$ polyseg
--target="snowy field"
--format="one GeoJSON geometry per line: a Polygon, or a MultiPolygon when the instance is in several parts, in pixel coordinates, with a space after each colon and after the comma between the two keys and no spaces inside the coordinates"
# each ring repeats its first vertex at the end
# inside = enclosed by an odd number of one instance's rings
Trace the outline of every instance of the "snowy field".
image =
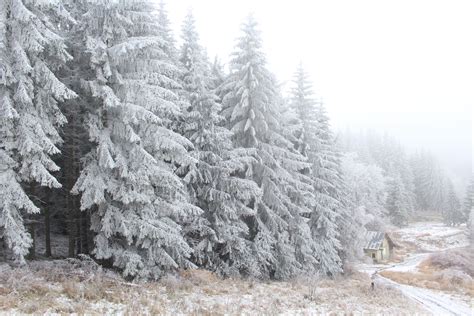
{"type": "Polygon", "coordinates": [[[465,225],[461,225],[456,227],[451,227],[447,226],[442,223],[430,222],[421,222],[417,223],[414,223],[407,227],[396,231],[402,241],[414,244],[417,248],[417,252],[432,252],[461,247],[466,247],[469,243],[467,238],[465,225]]]}
{"type": "Polygon", "coordinates": [[[42,261],[32,262],[28,268],[16,269],[0,264],[0,315],[29,314],[61,314],[68,313],[104,315],[276,315],[352,314],[357,315],[377,314],[392,315],[472,315],[472,272],[469,262],[473,252],[461,250],[468,244],[462,227],[446,227],[438,223],[417,223],[412,226],[397,231],[398,243],[417,244],[417,250],[405,257],[403,261],[386,264],[359,264],[351,275],[332,280],[303,277],[286,282],[265,282],[254,280],[222,279],[207,271],[197,270],[164,277],[160,282],[134,283],[127,282],[114,272],[106,270],[85,259],[42,261]],[[375,292],[370,289],[370,276],[377,271],[375,292]]]}
{"type": "Polygon", "coordinates": [[[333,280],[319,280],[308,278],[302,278],[287,282],[268,282],[234,279],[223,280],[206,271],[196,271],[175,276],[164,277],[163,281],[140,284],[128,283],[113,273],[102,271],[96,267],[80,261],[33,262],[29,270],[23,269],[13,270],[1,265],[0,282],[0,313],[6,315],[32,313],[37,314],[60,314],[69,313],[107,315],[273,315],[305,315],[337,313],[342,314],[411,314],[423,311],[418,304],[407,298],[390,286],[381,286],[376,292],[370,291],[370,281],[367,275],[356,272],[350,277],[333,280]]]}

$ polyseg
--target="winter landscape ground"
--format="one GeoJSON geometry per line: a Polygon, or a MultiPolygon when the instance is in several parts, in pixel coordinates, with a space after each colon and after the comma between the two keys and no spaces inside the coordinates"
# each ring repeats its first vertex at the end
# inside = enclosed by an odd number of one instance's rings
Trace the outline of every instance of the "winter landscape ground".
{"type": "Polygon", "coordinates": [[[205,315],[229,315],[280,314],[293,315],[334,314],[445,315],[471,315],[473,310],[473,270],[472,263],[473,253],[465,234],[465,227],[447,227],[440,223],[415,223],[403,229],[396,230],[394,234],[397,245],[397,262],[391,262],[384,265],[360,264],[352,266],[350,275],[329,279],[304,276],[285,282],[235,279],[222,279],[211,273],[203,270],[185,271],[174,275],[170,274],[158,282],[130,283],[114,272],[106,270],[85,258],[77,259],[31,262],[27,268],[13,269],[6,265],[0,266],[0,309],[2,314],[60,314],[64,313],[126,315],[173,315],[182,314],[205,315]],[[378,275],[374,292],[370,287],[370,277],[377,270],[378,275]],[[430,277],[425,280],[420,277],[418,282],[414,276],[421,275],[430,268],[430,277]]]}

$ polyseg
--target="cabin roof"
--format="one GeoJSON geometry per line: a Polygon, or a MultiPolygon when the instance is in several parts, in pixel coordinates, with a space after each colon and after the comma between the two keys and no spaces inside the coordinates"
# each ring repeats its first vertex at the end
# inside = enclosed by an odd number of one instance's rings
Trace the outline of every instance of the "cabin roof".
{"type": "Polygon", "coordinates": [[[371,250],[376,250],[380,249],[383,243],[383,241],[385,237],[385,233],[376,231],[367,231],[366,236],[366,243],[364,247],[364,249],[371,250]]]}

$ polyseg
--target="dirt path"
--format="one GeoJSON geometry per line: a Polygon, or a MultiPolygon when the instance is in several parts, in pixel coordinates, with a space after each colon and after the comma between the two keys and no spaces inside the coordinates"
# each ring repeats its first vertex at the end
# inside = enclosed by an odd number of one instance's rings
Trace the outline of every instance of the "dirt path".
{"type": "Polygon", "coordinates": [[[376,280],[383,284],[387,284],[401,291],[406,296],[420,303],[426,310],[434,315],[474,315],[473,309],[463,302],[446,297],[441,294],[430,290],[397,283],[387,278],[377,275],[376,280]]]}

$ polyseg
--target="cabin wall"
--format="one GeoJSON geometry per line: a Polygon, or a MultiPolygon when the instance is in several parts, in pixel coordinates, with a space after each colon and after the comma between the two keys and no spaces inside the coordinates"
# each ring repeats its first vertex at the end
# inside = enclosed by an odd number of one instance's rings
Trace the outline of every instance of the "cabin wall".
{"type": "Polygon", "coordinates": [[[390,247],[387,239],[386,238],[383,240],[382,249],[382,258],[383,260],[387,260],[389,259],[391,254],[390,253],[390,247]]]}
{"type": "Polygon", "coordinates": [[[382,260],[382,251],[380,250],[364,250],[365,254],[371,258],[375,263],[381,262],[382,260]]]}

